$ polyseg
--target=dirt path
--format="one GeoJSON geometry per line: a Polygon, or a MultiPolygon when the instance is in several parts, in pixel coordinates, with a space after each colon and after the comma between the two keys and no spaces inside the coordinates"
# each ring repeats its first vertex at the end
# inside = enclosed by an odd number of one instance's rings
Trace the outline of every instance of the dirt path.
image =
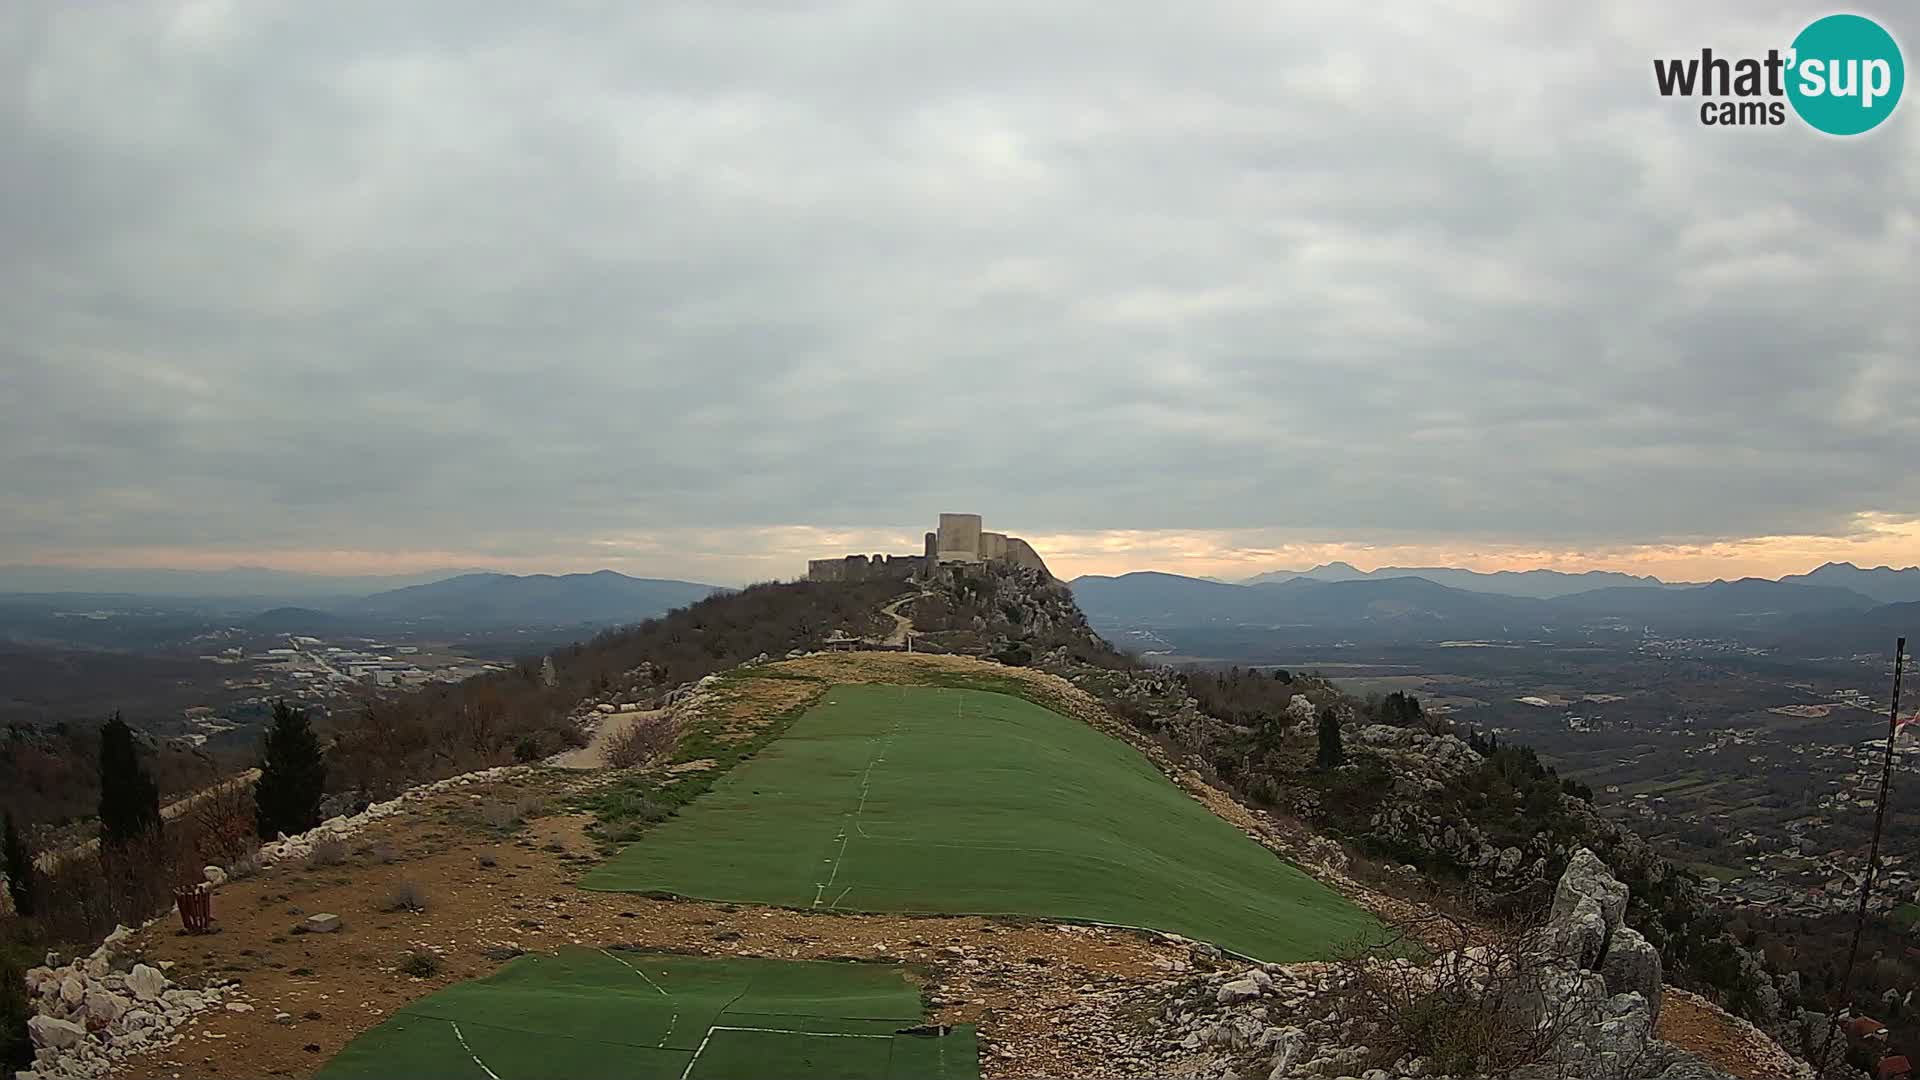
{"type": "Polygon", "coordinates": [[[603,769],[611,766],[607,758],[607,747],[611,741],[643,720],[649,721],[665,716],[666,709],[612,713],[604,716],[587,745],[561,754],[549,762],[555,767],[570,769],[603,769]]]}
{"type": "Polygon", "coordinates": [[[1697,1055],[1716,1067],[1744,1080],[1790,1080],[1797,1075],[1792,1061],[1778,1045],[1747,1022],[1736,1019],[1704,999],[1687,991],[1669,986],[1664,989],[1662,1006],[1656,1033],[1658,1037],[1697,1055]]]}
{"type": "MultiPolygon", "coordinates": [[[[228,777],[161,807],[160,814],[163,821],[173,820],[186,813],[202,801],[223,793],[235,785],[251,785],[260,777],[259,768],[249,768],[235,775],[228,777]]],[[[100,839],[96,836],[74,846],[60,851],[42,851],[35,859],[36,866],[43,872],[52,872],[68,860],[97,852],[100,839]]]]}
{"type": "Polygon", "coordinates": [[[881,612],[894,620],[895,626],[881,644],[897,647],[905,645],[913,627],[912,620],[899,612],[899,608],[908,603],[932,594],[925,592],[921,592],[897,599],[882,608],[881,612]]]}

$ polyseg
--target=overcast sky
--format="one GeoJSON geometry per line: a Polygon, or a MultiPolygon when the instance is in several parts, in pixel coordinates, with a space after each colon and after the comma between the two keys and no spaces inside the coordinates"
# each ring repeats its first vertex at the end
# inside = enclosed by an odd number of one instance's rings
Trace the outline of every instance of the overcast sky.
{"type": "MultiPolygon", "coordinates": [[[[1061,573],[1152,568],[1232,575],[1341,557],[1362,564],[1618,566],[1693,578],[1801,570],[1827,558],[1920,563],[1920,101],[1868,136],[1831,140],[1800,125],[1718,130],[1653,90],[1654,56],[1765,53],[1830,7],[1782,2],[1546,4],[1534,0],[1388,3],[845,3],[210,2],[155,4],[11,0],[0,17],[0,562],[408,570],[437,566],[620,570],[728,583],[798,573],[809,555],[912,549],[939,510],[970,510],[1035,543],[1061,573]]],[[[1910,67],[1920,49],[1920,17],[1909,3],[1860,3],[1905,43],[1910,67]]]]}

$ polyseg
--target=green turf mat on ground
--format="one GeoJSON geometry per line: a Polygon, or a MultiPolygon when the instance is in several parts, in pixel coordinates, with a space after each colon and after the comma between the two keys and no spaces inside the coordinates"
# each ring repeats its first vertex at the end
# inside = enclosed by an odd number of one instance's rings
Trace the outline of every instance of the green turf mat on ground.
{"type": "Polygon", "coordinates": [[[713,789],[585,877],[584,887],[845,911],[1016,914],[1132,925],[1179,932],[1269,961],[1312,959],[1379,928],[1371,917],[1222,821],[1167,780],[1136,750],[1078,722],[1016,697],[973,690],[873,685],[836,685],[781,738],[723,777],[713,789]]]}
{"type": "Polygon", "coordinates": [[[318,1074],[321,1080],[353,1080],[407,1076],[512,1080],[615,1075],[643,1080],[785,1076],[880,1080],[909,1076],[977,1080],[977,1048],[972,1028],[958,1028],[943,1038],[898,1034],[923,1023],[919,992],[898,967],[857,963],[697,957],[577,948],[515,959],[489,979],[457,984],[407,1006],[345,1047],[318,1074]],[[928,1064],[916,1071],[898,1072],[898,1062],[928,1064]]]}

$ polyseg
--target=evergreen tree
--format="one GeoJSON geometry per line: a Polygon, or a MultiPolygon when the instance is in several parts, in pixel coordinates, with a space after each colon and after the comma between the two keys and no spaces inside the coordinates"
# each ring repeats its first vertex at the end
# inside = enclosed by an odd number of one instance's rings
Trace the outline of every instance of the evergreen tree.
{"type": "Polygon", "coordinates": [[[273,706],[273,723],[265,738],[261,775],[255,786],[257,832],[265,840],[282,833],[295,834],[307,831],[321,823],[320,804],[324,791],[326,769],[322,749],[303,709],[294,709],[281,700],[273,706]]]}
{"type": "Polygon", "coordinates": [[[160,827],[159,792],[156,784],[141,764],[132,730],[117,712],[100,730],[99,778],[101,790],[99,809],[102,841],[108,845],[122,844],[160,827]]]}
{"type": "Polygon", "coordinates": [[[27,996],[24,967],[10,951],[0,951],[0,1071],[26,1070],[33,1064],[34,1046],[26,1023],[34,1013],[34,1009],[27,996]]]}
{"type": "Polygon", "coordinates": [[[1333,769],[1344,763],[1345,758],[1341,735],[1339,715],[1335,707],[1329,706],[1321,713],[1318,725],[1318,742],[1317,765],[1323,769],[1333,769]]]}
{"type": "Polygon", "coordinates": [[[34,876],[35,872],[31,853],[21,836],[12,813],[8,811],[4,818],[4,837],[0,844],[3,851],[5,873],[15,912],[22,917],[30,917],[35,914],[34,876]]]}

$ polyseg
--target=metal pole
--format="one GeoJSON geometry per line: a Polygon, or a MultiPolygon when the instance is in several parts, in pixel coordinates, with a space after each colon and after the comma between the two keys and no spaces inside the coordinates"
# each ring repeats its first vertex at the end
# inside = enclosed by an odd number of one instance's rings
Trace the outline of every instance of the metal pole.
{"type": "MultiPolygon", "coordinates": [[[[1856,923],[1847,963],[1840,987],[1841,1005],[1850,1005],[1849,996],[1877,865],[1878,852],[1889,798],[1889,789],[1894,757],[1894,743],[1898,728],[1898,714],[1906,639],[1901,637],[1897,639],[1894,665],[1893,684],[1882,784],[1879,795],[1869,854],[1856,913],[1856,923]]],[[[1830,1019],[1829,1029],[1821,1051],[1820,1071],[1827,1069],[1834,1034],[1837,1029],[1840,1012],[1836,1006],[1830,1019]]]]}

